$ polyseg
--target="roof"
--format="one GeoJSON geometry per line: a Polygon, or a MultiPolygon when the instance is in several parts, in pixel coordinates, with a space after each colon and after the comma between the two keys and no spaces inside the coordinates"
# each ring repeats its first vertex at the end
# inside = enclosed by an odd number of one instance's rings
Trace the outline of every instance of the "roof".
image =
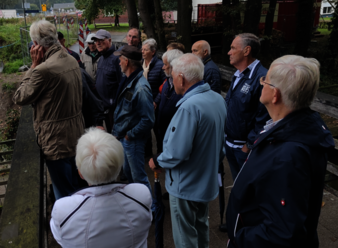
{"type": "Polygon", "coordinates": [[[75,7],[75,3],[62,3],[58,4],[54,4],[53,9],[70,9],[68,8],[76,9],[75,7]]]}

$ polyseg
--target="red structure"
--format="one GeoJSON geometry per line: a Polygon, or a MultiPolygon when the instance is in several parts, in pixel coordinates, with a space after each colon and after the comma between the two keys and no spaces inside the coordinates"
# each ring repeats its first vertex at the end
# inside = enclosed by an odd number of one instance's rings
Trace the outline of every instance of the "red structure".
{"type": "MultiPolygon", "coordinates": [[[[283,32],[284,34],[284,41],[289,42],[295,41],[296,37],[296,21],[298,9],[298,5],[297,0],[279,0],[277,3],[273,27],[274,28],[283,32]]],[[[207,26],[218,25],[222,25],[222,12],[218,11],[223,4],[198,4],[198,17],[197,24],[207,26]]],[[[316,0],[313,7],[313,12],[315,16],[313,26],[317,27],[319,23],[320,13],[321,4],[322,0],[316,0]]],[[[259,26],[260,31],[263,31],[265,27],[265,19],[269,2],[263,3],[263,7],[262,9],[261,20],[259,26]]]]}

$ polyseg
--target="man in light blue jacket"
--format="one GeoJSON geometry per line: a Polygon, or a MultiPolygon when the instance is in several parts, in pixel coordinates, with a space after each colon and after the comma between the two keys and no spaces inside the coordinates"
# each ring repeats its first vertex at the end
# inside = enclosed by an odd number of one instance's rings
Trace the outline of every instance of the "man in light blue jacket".
{"type": "Polygon", "coordinates": [[[204,65],[198,57],[192,54],[185,54],[172,62],[173,69],[172,76],[176,93],[184,97],[177,103],[178,109],[170,123],[163,142],[163,152],[156,158],[149,160],[150,168],[160,173],[162,167],[166,169],[166,188],[170,196],[170,204],[173,235],[176,247],[209,247],[209,235],[208,212],[209,202],[215,199],[218,194],[218,182],[217,178],[219,161],[223,144],[224,130],[226,115],[226,105],[224,99],[218,94],[212,91],[209,84],[204,84],[203,80],[204,65]]]}

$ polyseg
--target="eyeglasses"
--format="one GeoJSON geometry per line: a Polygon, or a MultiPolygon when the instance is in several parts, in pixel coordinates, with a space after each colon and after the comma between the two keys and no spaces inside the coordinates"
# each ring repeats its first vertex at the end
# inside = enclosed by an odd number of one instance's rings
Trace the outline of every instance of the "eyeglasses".
{"type": "Polygon", "coordinates": [[[94,45],[96,43],[93,42],[89,43],[89,42],[86,44],[90,45],[94,45]]]}
{"type": "Polygon", "coordinates": [[[264,86],[264,84],[266,84],[275,88],[277,87],[273,85],[266,82],[265,83],[266,77],[267,76],[264,76],[260,78],[260,84],[264,86]]]}

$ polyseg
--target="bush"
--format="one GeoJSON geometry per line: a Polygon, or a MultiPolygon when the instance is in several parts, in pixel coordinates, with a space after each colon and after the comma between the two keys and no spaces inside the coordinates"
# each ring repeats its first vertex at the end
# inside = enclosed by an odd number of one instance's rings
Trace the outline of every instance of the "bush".
{"type": "Polygon", "coordinates": [[[13,109],[9,109],[6,114],[6,119],[0,124],[5,124],[3,128],[1,129],[0,130],[0,140],[4,140],[13,139],[16,137],[16,133],[18,128],[20,116],[20,112],[17,110],[13,109]]]}
{"type": "Polygon", "coordinates": [[[10,62],[5,64],[4,70],[3,72],[7,74],[15,73],[19,71],[18,70],[22,65],[23,67],[23,63],[22,59],[18,59],[13,62],[10,62]]]}
{"type": "Polygon", "coordinates": [[[14,83],[4,83],[2,86],[2,91],[5,92],[11,92],[16,90],[16,84],[14,83]]]}

